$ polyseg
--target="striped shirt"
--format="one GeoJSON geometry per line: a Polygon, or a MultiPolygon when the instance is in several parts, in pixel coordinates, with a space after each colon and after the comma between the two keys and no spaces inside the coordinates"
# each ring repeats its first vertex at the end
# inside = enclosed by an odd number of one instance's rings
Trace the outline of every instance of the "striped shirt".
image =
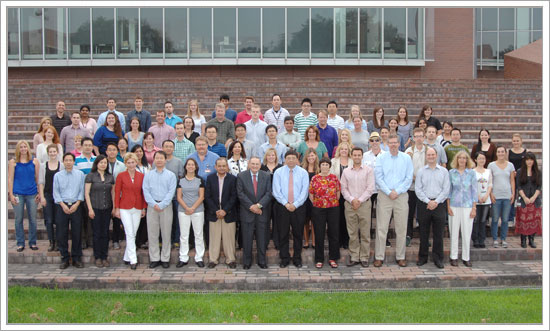
{"type": "Polygon", "coordinates": [[[278,130],[278,132],[283,132],[281,131],[285,130],[284,125],[284,118],[290,115],[288,111],[284,108],[280,107],[279,111],[276,111],[272,108],[271,108],[265,112],[264,116],[264,120],[268,125],[273,124],[277,126],[278,130]]]}
{"type": "Polygon", "coordinates": [[[295,122],[294,126],[302,138],[303,140],[304,138],[305,131],[309,126],[313,125],[317,125],[318,123],[317,115],[311,111],[309,116],[305,117],[302,112],[299,112],[294,118],[294,122],[295,122]]]}
{"type": "Polygon", "coordinates": [[[338,115],[335,115],[332,119],[330,115],[329,115],[327,120],[327,124],[331,126],[337,130],[341,130],[345,128],[345,122],[343,118],[338,115]]]}

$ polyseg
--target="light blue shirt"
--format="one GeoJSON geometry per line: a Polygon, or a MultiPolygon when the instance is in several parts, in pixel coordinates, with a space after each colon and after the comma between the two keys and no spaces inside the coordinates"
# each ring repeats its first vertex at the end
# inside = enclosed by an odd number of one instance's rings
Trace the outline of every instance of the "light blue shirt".
{"type": "Polygon", "coordinates": [[[215,163],[219,156],[212,152],[208,151],[203,161],[201,161],[197,152],[190,154],[188,158],[192,158],[197,162],[199,167],[198,171],[198,175],[206,182],[208,175],[216,172],[215,167],[215,163]]]}
{"type": "MultiPolygon", "coordinates": [[[[344,126],[345,128],[351,130],[349,131],[353,131],[355,128],[355,127],[352,121],[351,123],[350,120],[346,120],[344,126]]],[[[362,130],[367,131],[368,131],[367,127],[367,123],[363,118],[362,123],[362,130]]]]}
{"type": "Polygon", "coordinates": [[[165,123],[170,126],[174,128],[175,128],[176,123],[183,122],[183,121],[181,118],[174,114],[171,115],[173,116],[169,118],[167,115],[165,118],[165,123]]]}
{"type": "Polygon", "coordinates": [[[158,170],[153,170],[146,173],[143,182],[143,191],[145,199],[148,204],[148,206],[152,208],[157,205],[162,209],[164,209],[172,204],[172,199],[174,196],[177,184],[177,178],[173,172],[164,168],[160,173],[158,170]]]}
{"type": "MultiPolygon", "coordinates": [[[[121,125],[122,131],[124,132],[126,128],[125,115],[115,109],[114,112],[118,117],[121,125]]],[[[107,114],[112,111],[107,110],[99,115],[97,122],[97,128],[98,128],[104,125],[106,118],[107,114]]]]}
{"type": "Polygon", "coordinates": [[[73,203],[77,201],[77,200],[84,201],[84,182],[85,176],[83,172],[73,167],[73,169],[69,172],[66,170],[62,170],[58,172],[54,175],[53,192],[54,203],[58,204],[62,202],[73,203]]]}
{"type": "Polygon", "coordinates": [[[267,141],[267,138],[265,130],[267,126],[267,123],[263,121],[258,119],[258,121],[254,123],[252,119],[244,123],[246,127],[246,140],[253,142],[257,146],[261,145],[267,141]]]}
{"type": "MultiPolygon", "coordinates": [[[[283,164],[283,162],[285,158],[284,156],[288,149],[284,144],[278,141],[275,147],[277,153],[278,161],[279,159],[279,164],[283,164]]],[[[256,148],[256,156],[258,156],[262,161],[263,159],[265,154],[268,149],[274,147],[268,142],[266,142],[256,148]]]]}
{"type": "Polygon", "coordinates": [[[440,165],[436,164],[436,167],[433,169],[428,165],[421,168],[416,175],[414,190],[418,199],[427,204],[430,200],[434,200],[439,204],[445,202],[448,197],[450,190],[450,182],[448,170],[440,165]]]}
{"type": "Polygon", "coordinates": [[[413,166],[411,157],[400,151],[395,157],[389,152],[379,155],[377,158],[375,168],[375,176],[377,189],[387,195],[390,195],[391,191],[394,190],[399,194],[406,193],[412,184],[413,174],[413,166]]]}
{"type": "MultiPolygon", "coordinates": [[[[293,205],[297,208],[303,205],[308,197],[309,181],[308,171],[298,166],[293,167],[293,177],[294,199],[293,205]]],[[[288,192],[289,170],[289,166],[283,166],[275,171],[273,178],[273,195],[280,204],[285,205],[288,201],[288,192]]]]}

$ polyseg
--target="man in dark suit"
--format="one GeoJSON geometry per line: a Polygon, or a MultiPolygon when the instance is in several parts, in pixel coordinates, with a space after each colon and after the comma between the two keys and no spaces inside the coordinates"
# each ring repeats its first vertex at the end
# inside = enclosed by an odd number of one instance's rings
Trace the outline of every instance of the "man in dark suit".
{"type": "Polygon", "coordinates": [[[266,228],[268,224],[270,216],[269,208],[272,196],[271,193],[271,179],[268,173],[260,170],[261,162],[258,157],[252,157],[248,162],[249,170],[240,173],[237,178],[237,192],[240,202],[240,217],[242,230],[244,254],[243,261],[244,269],[250,269],[252,261],[252,250],[254,234],[256,235],[257,257],[258,266],[263,269],[267,268],[266,258],[267,236],[267,232],[266,228]]]}
{"type": "Polygon", "coordinates": [[[237,195],[235,194],[237,178],[228,172],[228,168],[227,159],[222,157],[216,160],[215,166],[216,172],[207,177],[204,202],[206,207],[206,221],[209,221],[209,260],[208,268],[214,268],[218,263],[221,243],[223,240],[223,249],[226,260],[226,264],[232,269],[236,268],[235,246],[236,218],[237,195]]]}

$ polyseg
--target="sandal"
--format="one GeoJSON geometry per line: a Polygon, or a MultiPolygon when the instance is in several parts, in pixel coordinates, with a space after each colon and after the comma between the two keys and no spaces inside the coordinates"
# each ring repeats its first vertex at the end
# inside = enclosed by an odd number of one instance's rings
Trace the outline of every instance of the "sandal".
{"type": "Polygon", "coordinates": [[[329,260],[329,265],[330,263],[331,268],[338,268],[338,264],[333,260],[329,260]]]}
{"type": "Polygon", "coordinates": [[[317,262],[315,265],[316,268],[319,269],[323,267],[323,262],[317,262]]]}
{"type": "Polygon", "coordinates": [[[21,246],[17,247],[17,252],[22,252],[24,250],[24,246],[21,246]]]}

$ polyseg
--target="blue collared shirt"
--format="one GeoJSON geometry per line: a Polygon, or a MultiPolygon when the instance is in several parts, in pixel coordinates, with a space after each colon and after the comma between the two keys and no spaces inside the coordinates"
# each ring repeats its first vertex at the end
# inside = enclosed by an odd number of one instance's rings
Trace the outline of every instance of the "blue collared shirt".
{"type": "MultiPolygon", "coordinates": [[[[293,205],[297,208],[304,204],[308,196],[309,182],[309,176],[307,171],[299,166],[295,166],[293,169],[293,177],[294,199],[293,205]]],[[[285,205],[288,201],[289,167],[286,165],[276,170],[273,176],[273,195],[280,204],[285,205]]]]}
{"type": "MultiPolygon", "coordinates": [[[[287,153],[288,148],[282,143],[278,141],[275,147],[277,154],[279,164],[283,164],[283,163],[285,156],[286,151],[287,153]]],[[[268,142],[265,143],[256,148],[256,156],[258,156],[262,161],[263,159],[265,154],[268,149],[274,147],[268,142]]]]}
{"type": "Polygon", "coordinates": [[[166,116],[165,119],[165,123],[170,126],[174,128],[175,128],[176,123],[179,123],[184,121],[178,116],[174,114],[173,113],[171,118],[170,116],[170,118],[166,116]]]}
{"type": "Polygon", "coordinates": [[[198,175],[206,182],[208,175],[216,172],[215,167],[215,163],[219,156],[212,152],[208,151],[203,161],[201,161],[197,152],[192,153],[188,158],[191,158],[197,161],[199,167],[198,171],[198,175]]]}
{"type": "Polygon", "coordinates": [[[336,129],[329,125],[324,129],[317,125],[318,130],[319,128],[320,136],[320,140],[324,143],[326,147],[328,152],[329,158],[333,157],[332,153],[334,149],[334,147],[338,145],[338,133],[336,129]]]}
{"type": "MultiPolygon", "coordinates": [[[[225,112],[225,118],[234,122],[236,122],[235,121],[237,117],[237,112],[230,107],[228,107],[225,112]]],[[[211,117],[212,119],[216,117],[216,113],[215,109],[212,113],[211,117]]]]}
{"type": "Polygon", "coordinates": [[[53,192],[53,197],[56,204],[63,202],[73,203],[77,201],[77,200],[84,201],[84,182],[85,176],[83,172],[73,167],[73,169],[69,172],[66,170],[62,170],[58,172],[54,175],[53,192]]]}
{"type": "Polygon", "coordinates": [[[255,123],[252,119],[244,123],[246,127],[246,140],[253,142],[257,146],[261,145],[267,141],[267,138],[265,130],[267,126],[267,123],[259,119],[255,123]]]}
{"type": "Polygon", "coordinates": [[[413,165],[410,156],[400,151],[395,157],[389,152],[379,155],[376,161],[375,170],[376,185],[378,190],[387,195],[389,195],[393,189],[399,194],[407,192],[411,185],[413,177],[413,165]]]}
{"type": "Polygon", "coordinates": [[[172,204],[172,199],[174,196],[177,184],[177,178],[173,172],[164,168],[160,173],[158,170],[153,170],[146,173],[143,182],[143,192],[146,201],[151,208],[157,205],[162,209],[164,209],[172,204]]]}
{"type": "Polygon", "coordinates": [[[439,204],[445,202],[450,192],[450,183],[449,174],[447,169],[437,164],[434,169],[427,165],[418,170],[415,181],[415,185],[414,189],[417,197],[421,202],[427,203],[431,200],[435,200],[439,204]]]}
{"type": "Polygon", "coordinates": [[[216,154],[221,157],[225,157],[227,156],[227,152],[224,146],[224,145],[221,144],[217,142],[213,145],[208,145],[208,151],[209,151],[216,154]]]}

